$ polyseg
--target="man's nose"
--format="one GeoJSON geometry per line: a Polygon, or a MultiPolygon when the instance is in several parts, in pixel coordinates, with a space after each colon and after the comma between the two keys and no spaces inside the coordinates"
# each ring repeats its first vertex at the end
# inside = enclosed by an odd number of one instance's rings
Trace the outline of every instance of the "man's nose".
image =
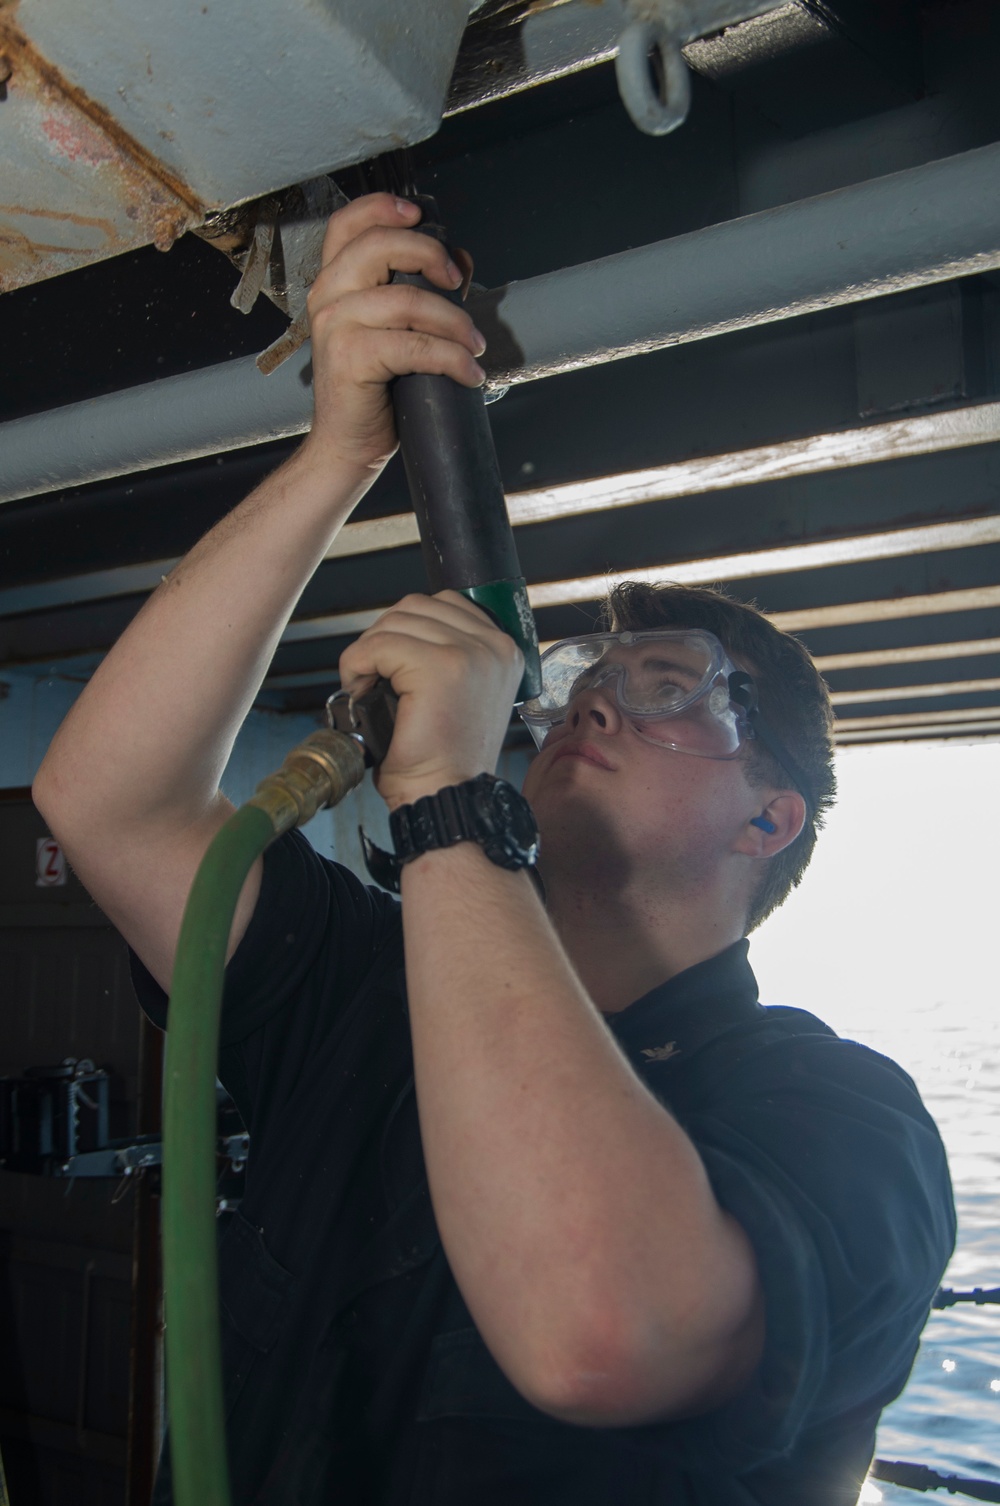
{"type": "Polygon", "coordinates": [[[575,731],[598,729],[604,734],[612,734],[618,731],[622,724],[621,714],[613,688],[609,686],[605,689],[588,689],[578,693],[573,699],[567,715],[567,723],[575,731]]]}

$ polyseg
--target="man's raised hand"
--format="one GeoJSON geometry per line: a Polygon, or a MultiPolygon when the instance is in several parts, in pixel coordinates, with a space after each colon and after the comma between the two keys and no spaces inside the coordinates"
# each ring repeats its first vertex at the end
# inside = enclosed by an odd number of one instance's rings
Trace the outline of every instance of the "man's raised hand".
{"type": "Polygon", "coordinates": [[[363,472],[380,468],[398,446],[387,385],[394,377],[415,372],[446,375],[468,388],[481,385],[485,377],[475,358],[485,350],[485,341],[464,309],[426,289],[391,284],[392,272],[420,273],[443,291],[452,292],[463,283],[463,273],[439,241],[412,229],[420,221],[419,207],[386,192],[358,199],[333,214],[326,230],[320,271],[307,299],[312,341],[315,413],[305,449],[363,472]]]}
{"type": "Polygon", "coordinates": [[[380,792],[391,809],[442,788],[495,769],[523,668],[523,656],[514,641],[460,593],[448,590],[434,596],[410,595],[386,612],[341,655],[340,668],[343,689],[358,694],[378,675],[390,680],[400,701],[391,747],[375,778],[380,792]]]}

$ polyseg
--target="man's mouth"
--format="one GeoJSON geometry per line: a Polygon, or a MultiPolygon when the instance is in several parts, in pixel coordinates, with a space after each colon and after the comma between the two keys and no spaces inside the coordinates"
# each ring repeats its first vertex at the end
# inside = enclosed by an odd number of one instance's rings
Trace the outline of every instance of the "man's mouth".
{"type": "Polygon", "coordinates": [[[570,757],[581,759],[613,772],[615,771],[614,766],[594,743],[566,741],[559,744],[554,753],[552,764],[563,758],[570,757]]]}

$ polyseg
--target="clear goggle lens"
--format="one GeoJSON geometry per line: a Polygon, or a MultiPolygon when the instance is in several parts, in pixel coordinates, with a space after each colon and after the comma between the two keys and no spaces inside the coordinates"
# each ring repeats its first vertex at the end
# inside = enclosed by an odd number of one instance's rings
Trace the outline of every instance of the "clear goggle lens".
{"type": "Polygon", "coordinates": [[[639,735],[663,746],[711,758],[735,758],[746,735],[745,711],[731,700],[729,677],[734,667],[716,637],[702,630],[678,631],[653,630],[639,633],[591,634],[555,644],[542,655],[542,691],[538,697],[521,705],[520,713],[539,748],[552,727],[564,721],[572,700],[592,690],[613,698],[639,735]]]}

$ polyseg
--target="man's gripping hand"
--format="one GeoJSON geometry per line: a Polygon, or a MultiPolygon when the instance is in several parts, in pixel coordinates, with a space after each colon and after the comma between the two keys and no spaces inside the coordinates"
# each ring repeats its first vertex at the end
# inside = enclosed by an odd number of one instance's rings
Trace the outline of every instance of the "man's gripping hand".
{"type": "Polygon", "coordinates": [[[388,611],[341,655],[340,670],[344,690],[360,695],[377,675],[390,680],[399,700],[396,723],[389,752],[376,774],[377,787],[391,809],[485,772],[494,772],[523,668],[523,655],[512,639],[494,625],[488,616],[459,593],[449,589],[434,596],[410,595],[388,611]]]}
{"type": "Polygon", "coordinates": [[[464,253],[455,252],[465,265],[461,271],[438,240],[413,230],[420,218],[419,207],[385,192],[358,199],[333,214],[326,229],[321,268],[307,300],[311,330],[315,410],[313,425],[303,451],[365,473],[380,468],[398,446],[387,385],[394,377],[415,372],[444,375],[467,387],[481,386],[485,377],[475,358],[485,350],[485,341],[464,309],[426,289],[391,283],[393,272],[419,273],[445,292],[455,292],[472,266],[464,253]]]}

